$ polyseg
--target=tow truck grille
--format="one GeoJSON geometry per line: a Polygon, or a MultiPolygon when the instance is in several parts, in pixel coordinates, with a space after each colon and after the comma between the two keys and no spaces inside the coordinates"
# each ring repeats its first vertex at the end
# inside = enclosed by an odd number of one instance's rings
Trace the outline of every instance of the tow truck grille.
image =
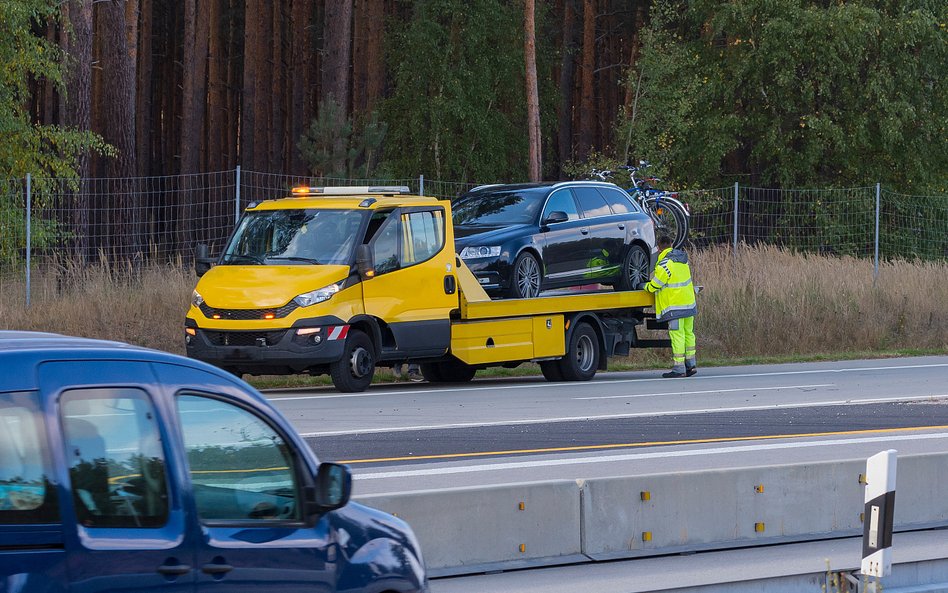
{"type": "Polygon", "coordinates": [[[284,336],[287,331],[266,332],[244,332],[206,331],[204,332],[207,339],[210,343],[216,346],[267,346],[277,344],[284,336]]]}
{"type": "Polygon", "coordinates": [[[284,318],[297,308],[297,304],[293,301],[291,301],[283,306],[278,308],[264,309],[219,309],[213,308],[204,303],[200,304],[200,309],[205,316],[210,319],[243,320],[274,319],[284,318]]]}

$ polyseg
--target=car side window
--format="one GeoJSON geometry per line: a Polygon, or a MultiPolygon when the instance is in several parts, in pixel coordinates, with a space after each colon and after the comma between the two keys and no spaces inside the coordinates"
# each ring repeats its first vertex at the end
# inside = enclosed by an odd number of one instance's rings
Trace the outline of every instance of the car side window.
{"type": "Polygon", "coordinates": [[[199,517],[206,522],[223,521],[299,521],[302,514],[292,456],[284,438],[259,416],[243,408],[208,396],[182,393],[176,400],[189,468],[194,498],[199,517]]]}
{"type": "Polygon", "coordinates": [[[132,388],[67,389],[63,394],[60,403],[67,462],[77,518],[85,527],[116,527],[127,528],[164,526],[168,517],[168,494],[165,462],[157,419],[150,398],[143,390],[132,388]]]}
{"type": "Polygon", "coordinates": [[[585,218],[590,218],[607,215],[611,214],[611,210],[602,196],[595,187],[574,187],[572,190],[578,201],[585,218]]]}
{"type": "Polygon", "coordinates": [[[568,215],[568,220],[577,220],[580,218],[576,204],[570,192],[561,190],[554,193],[548,199],[540,220],[546,220],[552,212],[559,211],[564,212],[568,215]]]}
{"type": "Polygon", "coordinates": [[[597,188],[611,208],[612,213],[617,214],[622,214],[636,211],[628,194],[620,190],[616,190],[605,188],[597,188]]]}
{"type": "Polygon", "coordinates": [[[46,450],[43,417],[38,404],[38,395],[34,392],[19,392],[15,393],[0,393],[0,524],[35,524],[60,522],[55,488],[50,481],[50,461],[46,450]]]}
{"type": "Polygon", "coordinates": [[[407,220],[408,235],[405,253],[402,263],[403,267],[420,263],[429,259],[441,251],[444,245],[444,210],[432,210],[430,211],[411,212],[404,216],[407,220]]]}

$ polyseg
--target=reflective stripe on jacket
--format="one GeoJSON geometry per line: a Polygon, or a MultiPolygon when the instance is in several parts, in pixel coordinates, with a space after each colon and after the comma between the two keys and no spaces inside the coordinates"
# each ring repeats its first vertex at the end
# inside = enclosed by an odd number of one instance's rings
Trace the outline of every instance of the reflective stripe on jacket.
{"type": "Polygon", "coordinates": [[[668,248],[660,253],[652,278],[645,286],[645,290],[656,294],[655,301],[655,308],[657,321],[666,321],[693,316],[697,313],[695,294],[687,255],[683,250],[668,248]]]}

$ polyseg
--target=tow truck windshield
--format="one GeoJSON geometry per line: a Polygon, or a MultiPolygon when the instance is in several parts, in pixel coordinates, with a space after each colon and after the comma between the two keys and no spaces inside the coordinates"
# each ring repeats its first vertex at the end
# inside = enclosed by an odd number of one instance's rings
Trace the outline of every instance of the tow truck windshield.
{"type": "Polygon", "coordinates": [[[365,216],[364,212],[347,210],[298,209],[249,212],[242,218],[236,231],[221,259],[221,265],[302,265],[329,264],[350,265],[358,232],[365,216]]]}

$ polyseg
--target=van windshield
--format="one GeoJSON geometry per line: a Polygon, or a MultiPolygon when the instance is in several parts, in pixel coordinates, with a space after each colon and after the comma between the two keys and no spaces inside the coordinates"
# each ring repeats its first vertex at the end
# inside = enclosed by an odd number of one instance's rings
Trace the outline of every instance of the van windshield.
{"type": "Polygon", "coordinates": [[[365,213],[353,210],[294,209],[248,212],[241,220],[238,227],[221,259],[221,265],[297,265],[328,264],[349,265],[353,257],[354,246],[365,213]]]}

